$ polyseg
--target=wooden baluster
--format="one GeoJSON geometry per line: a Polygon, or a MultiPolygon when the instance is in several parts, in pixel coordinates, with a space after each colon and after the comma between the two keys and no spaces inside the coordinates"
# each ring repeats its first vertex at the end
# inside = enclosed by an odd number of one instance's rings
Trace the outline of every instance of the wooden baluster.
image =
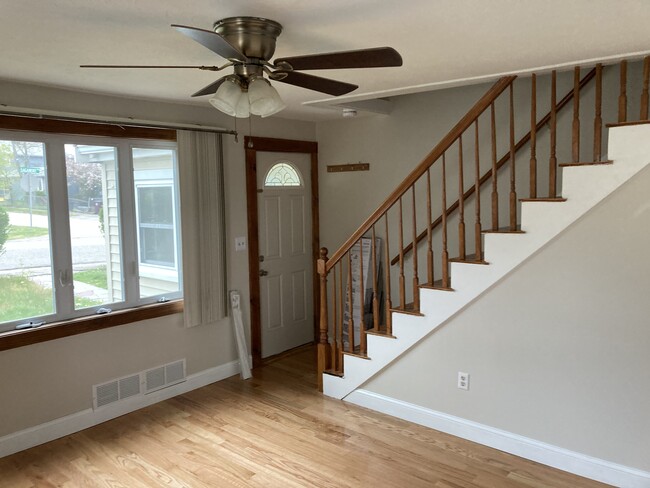
{"type": "Polygon", "coordinates": [[[491,104],[491,144],[492,166],[492,192],[491,194],[492,230],[497,231],[499,226],[498,203],[497,172],[497,158],[496,135],[495,108],[493,101],[491,104]]]}
{"type": "Polygon", "coordinates": [[[447,241],[447,217],[446,194],[446,157],[444,152],[442,158],[442,233],[442,288],[450,288],[449,277],[449,269],[448,265],[449,259],[447,241]]]}
{"type": "Polygon", "coordinates": [[[648,119],[649,93],[650,71],[650,56],[646,56],[644,59],[643,68],[643,85],[641,98],[640,105],[640,120],[644,121],[648,119]]]}
{"type": "Polygon", "coordinates": [[[384,213],[385,223],[385,255],[386,263],[385,282],[386,290],[385,297],[386,295],[385,303],[386,325],[386,332],[388,335],[392,335],[392,312],[391,285],[390,272],[391,266],[389,244],[388,212],[384,213]]]}
{"type": "Polygon", "coordinates": [[[419,285],[418,268],[418,259],[417,236],[416,204],[415,185],[414,183],[411,188],[412,200],[412,222],[413,226],[412,231],[412,240],[413,246],[412,251],[413,259],[412,257],[413,269],[413,311],[419,311],[420,307],[419,285]]]}
{"type": "Polygon", "coordinates": [[[597,64],[596,68],[595,87],[595,108],[594,131],[594,143],[593,162],[599,162],[602,158],[602,64],[597,64]]]}
{"type": "Polygon", "coordinates": [[[620,93],[618,102],[618,123],[626,122],[627,118],[627,61],[623,60],[620,64],[620,93]]]}
{"type": "Polygon", "coordinates": [[[510,129],[510,192],[509,196],[510,210],[510,230],[515,231],[517,227],[517,202],[515,170],[515,139],[514,116],[514,93],[513,83],[511,83],[509,90],[509,107],[510,129]]]}
{"type": "Polygon", "coordinates": [[[366,352],[365,313],[365,286],[363,272],[364,265],[363,254],[363,238],[358,240],[359,248],[359,280],[360,294],[359,299],[360,317],[359,321],[360,337],[360,355],[365,356],[366,352]]]}
{"type": "Polygon", "coordinates": [[[399,277],[399,297],[400,309],[405,310],[405,288],[404,265],[404,257],[403,234],[403,224],[402,203],[402,199],[400,196],[399,201],[399,266],[400,270],[399,277]]]}
{"type": "Polygon", "coordinates": [[[317,348],[317,366],[318,386],[321,392],[323,388],[323,383],[322,376],[323,372],[329,368],[329,349],[328,334],[329,330],[328,315],[327,292],[327,272],[326,267],[328,250],[324,247],[320,249],[320,257],[317,262],[317,271],[320,277],[320,307],[319,340],[317,348]]]}
{"type": "Polygon", "coordinates": [[[481,238],[482,228],[481,224],[480,189],[480,170],[479,147],[479,124],[478,117],[475,121],[475,189],[474,193],[475,197],[475,255],[477,261],[482,261],[482,245],[481,238]]]}
{"type": "Polygon", "coordinates": [[[458,173],[459,177],[459,221],[458,225],[459,243],[459,259],[464,260],[466,259],[466,248],[464,210],[464,190],[463,157],[462,134],[458,139],[458,147],[459,153],[458,157],[459,165],[459,169],[458,173]]]}
{"type": "Polygon", "coordinates": [[[343,286],[343,262],[341,259],[339,262],[339,269],[338,280],[339,278],[338,288],[339,298],[338,296],[339,308],[339,326],[337,338],[338,344],[338,366],[337,371],[343,374],[343,352],[344,348],[343,337],[344,311],[343,286]]]}
{"type": "Polygon", "coordinates": [[[337,292],[336,288],[337,284],[337,280],[336,265],[332,269],[332,294],[333,326],[331,346],[331,369],[334,371],[338,371],[337,361],[338,363],[338,349],[337,345],[338,331],[338,312],[337,292]]]}
{"type": "Polygon", "coordinates": [[[427,283],[432,286],[434,281],[434,264],[433,259],[432,236],[432,218],[431,195],[430,169],[427,169],[427,240],[427,283]]]}
{"type": "Polygon", "coordinates": [[[580,99],[579,95],[580,71],[580,67],[576,66],[574,69],[574,78],[573,101],[573,112],[572,135],[572,161],[575,163],[579,162],[580,158],[580,131],[579,108],[579,103],[580,99]]]}
{"type": "Polygon", "coordinates": [[[348,324],[348,352],[354,353],[355,346],[354,335],[354,324],[353,305],[352,282],[352,268],[351,253],[352,252],[348,251],[348,290],[347,288],[348,296],[348,313],[349,317],[348,324]]]}
{"type": "Polygon", "coordinates": [[[550,123],[550,147],[549,170],[549,198],[556,198],[557,194],[557,168],[556,145],[557,112],[556,93],[556,71],[553,69],[551,79],[551,100],[550,123]]]}
{"type": "Polygon", "coordinates": [[[376,244],[376,238],[375,227],[373,224],[371,237],[372,239],[371,247],[372,257],[372,274],[373,278],[372,289],[372,307],[373,325],[373,329],[375,332],[379,332],[379,308],[377,288],[378,288],[377,275],[377,267],[376,244]]]}
{"type": "Polygon", "coordinates": [[[537,170],[536,147],[536,129],[537,125],[536,104],[536,74],[533,73],[531,79],[531,120],[530,143],[530,199],[537,198],[537,170]]]}

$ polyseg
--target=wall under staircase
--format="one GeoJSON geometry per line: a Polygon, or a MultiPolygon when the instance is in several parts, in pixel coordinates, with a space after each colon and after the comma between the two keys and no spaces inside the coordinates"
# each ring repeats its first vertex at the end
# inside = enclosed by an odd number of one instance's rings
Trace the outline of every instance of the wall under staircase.
{"type": "Polygon", "coordinates": [[[650,125],[610,128],[609,155],[615,164],[564,168],[562,191],[566,203],[523,202],[521,224],[525,234],[487,234],[484,247],[487,266],[452,263],[451,274],[454,291],[421,290],[422,317],[395,313],[393,329],[396,339],[368,336],[369,359],[346,357],[344,378],[324,375],[324,394],[348,400],[571,471],[620,486],[650,486],[650,356],[647,352],[650,345],[650,195],[650,125]],[[457,371],[470,373],[470,391],[456,389],[457,371]]]}

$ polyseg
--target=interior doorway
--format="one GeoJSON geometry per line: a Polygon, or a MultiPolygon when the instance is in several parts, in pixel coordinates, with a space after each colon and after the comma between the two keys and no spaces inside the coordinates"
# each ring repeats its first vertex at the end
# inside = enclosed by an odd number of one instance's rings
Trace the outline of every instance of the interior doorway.
{"type": "Polygon", "coordinates": [[[249,277],[251,304],[251,344],[254,367],[261,365],[263,359],[318,339],[318,306],[317,277],[315,266],[319,248],[318,181],[317,142],[250,137],[245,137],[249,250],[249,277]]]}

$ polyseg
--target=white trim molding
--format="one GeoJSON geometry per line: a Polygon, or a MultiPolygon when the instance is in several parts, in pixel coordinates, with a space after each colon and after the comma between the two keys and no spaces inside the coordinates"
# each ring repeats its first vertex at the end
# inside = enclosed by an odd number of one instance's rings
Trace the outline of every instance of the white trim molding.
{"type": "Polygon", "coordinates": [[[237,360],[187,376],[187,381],[154,392],[150,394],[138,396],[94,410],[91,408],[4,436],[0,438],[0,458],[77,432],[140,409],[219,381],[239,373],[240,369],[239,361],[237,360]]]}
{"type": "Polygon", "coordinates": [[[385,396],[366,390],[359,389],[346,396],[345,401],[421,425],[537,462],[574,474],[623,488],[650,488],[650,473],[572,451],[509,432],[385,396]]]}

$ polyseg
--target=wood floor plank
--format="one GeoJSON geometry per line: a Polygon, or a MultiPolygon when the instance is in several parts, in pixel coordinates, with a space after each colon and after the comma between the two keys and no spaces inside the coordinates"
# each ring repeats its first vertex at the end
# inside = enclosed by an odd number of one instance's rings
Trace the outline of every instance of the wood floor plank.
{"type": "Polygon", "coordinates": [[[330,488],[431,488],[593,488],[605,485],[566,473],[461,439],[357,406],[325,397],[316,391],[315,352],[313,348],[301,348],[291,354],[276,358],[254,371],[254,377],[244,382],[236,376],[160,403],[72,435],[0,460],[0,488],[82,487],[125,488],[155,487],[178,488],[302,488],[307,487],[330,488]]]}

